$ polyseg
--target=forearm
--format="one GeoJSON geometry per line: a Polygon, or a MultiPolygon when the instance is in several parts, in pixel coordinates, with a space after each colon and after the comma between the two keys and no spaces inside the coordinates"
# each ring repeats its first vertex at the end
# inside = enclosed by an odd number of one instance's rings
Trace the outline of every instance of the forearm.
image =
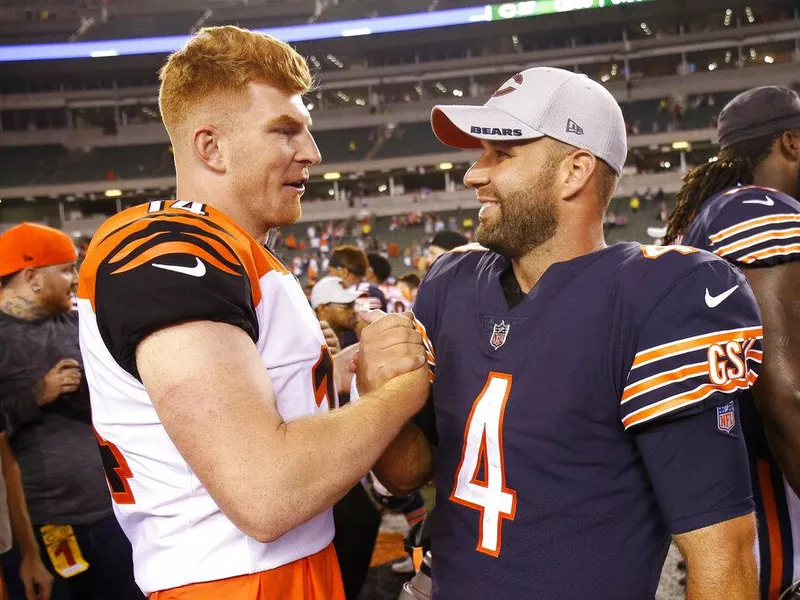
{"type": "Polygon", "coordinates": [[[28,511],[20,470],[16,461],[3,460],[3,472],[5,479],[7,491],[7,500],[12,531],[15,539],[23,555],[39,556],[39,550],[38,545],[28,511]]]}
{"type": "Polygon", "coordinates": [[[752,549],[743,549],[739,552],[727,552],[720,547],[713,557],[690,557],[686,559],[687,570],[686,589],[686,600],[717,600],[721,598],[728,600],[755,600],[758,596],[758,581],[756,561],[752,549]]]}
{"type": "Polygon", "coordinates": [[[37,389],[34,387],[30,389],[20,389],[4,394],[2,399],[3,411],[6,421],[6,425],[10,434],[12,434],[24,426],[37,422],[43,418],[37,398],[37,389]]]}
{"type": "Polygon", "coordinates": [[[715,600],[722,598],[733,600],[755,600],[758,596],[758,579],[755,553],[756,529],[754,513],[750,513],[699,529],[674,536],[674,540],[686,562],[687,568],[687,600],[715,600]]]}
{"type": "Polygon", "coordinates": [[[383,453],[373,468],[375,474],[380,482],[391,492],[396,495],[406,495],[421,487],[431,479],[433,472],[433,453],[431,447],[421,429],[414,422],[408,422],[383,453]]]}
{"type": "Polygon", "coordinates": [[[372,467],[386,448],[397,435],[408,416],[408,410],[400,406],[401,401],[390,391],[381,389],[373,392],[356,405],[350,405],[341,409],[296,420],[280,426],[281,436],[275,452],[266,453],[266,469],[255,475],[263,482],[265,503],[260,512],[267,519],[258,526],[260,538],[271,540],[292,529],[328,508],[345,495],[372,467]]]}
{"type": "Polygon", "coordinates": [[[793,373],[798,368],[793,365],[766,365],[754,389],[756,404],[762,416],[766,436],[773,454],[779,466],[795,493],[800,494],[800,463],[797,459],[800,454],[800,373],[793,373]]]}

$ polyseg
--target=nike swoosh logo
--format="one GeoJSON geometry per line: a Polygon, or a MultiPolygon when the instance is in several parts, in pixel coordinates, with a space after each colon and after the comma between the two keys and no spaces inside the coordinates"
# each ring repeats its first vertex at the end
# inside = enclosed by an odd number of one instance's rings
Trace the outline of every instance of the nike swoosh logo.
{"type": "Polygon", "coordinates": [[[766,200],[749,200],[741,202],[744,204],[759,204],[767,206],[773,206],[775,203],[773,199],[769,196],[765,196],[766,200]]]}
{"type": "Polygon", "coordinates": [[[709,308],[714,308],[718,306],[732,294],[738,289],[739,285],[737,285],[716,296],[712,296],[706,287],[705,294],[705,302],[709,308]]]}
{"type": "Polygon", "coordinates": [[[190,267],[174,265],[151,263],[154,267],[195,277],[203,277],[206,273],[206,264],[196,257],[197,264],[193,267],[190,267]]]}

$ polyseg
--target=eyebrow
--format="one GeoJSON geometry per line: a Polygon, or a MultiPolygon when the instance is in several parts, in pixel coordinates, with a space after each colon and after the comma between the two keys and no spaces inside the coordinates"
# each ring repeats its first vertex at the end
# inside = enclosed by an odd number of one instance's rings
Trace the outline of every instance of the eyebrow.
{"type": "Polygon", "coordinates": [[[268,128],[274,128],[282,126],[295,126],[302,127],[307,125],[310,128],[312,124],[311,118],[309,116],[307,123],[285,114],[283,114],[268,121],[265,126],[268,128]]]}

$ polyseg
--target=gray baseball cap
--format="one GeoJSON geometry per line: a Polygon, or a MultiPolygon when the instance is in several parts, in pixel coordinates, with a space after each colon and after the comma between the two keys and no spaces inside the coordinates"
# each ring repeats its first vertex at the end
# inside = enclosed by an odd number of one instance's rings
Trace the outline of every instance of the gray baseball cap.
{"type": "Polygon", "coordinates": [[[504,83],[483,106],[455,105],[439,105],[434,107],[431,116],[432,128],[438,139],[447,145],[459,148],[480,148],[480,140],[507,141],[534,139],[546,136],[590,152],[607,163],[619,175],[627,158],[627,137],[622,111],[613,96],[604,87],[585,76],[561,69],[544,67],[537,67],[522,71],[504,83]]]}
{"type": "Polygon", "coordinates": [[[717,129],[720,147],[724,149],[734,144],[760,137],[800,128],[800,97],[791,89],[779,86],[762,86],[743,92],[730,101],[720,112],[717,129]]]}

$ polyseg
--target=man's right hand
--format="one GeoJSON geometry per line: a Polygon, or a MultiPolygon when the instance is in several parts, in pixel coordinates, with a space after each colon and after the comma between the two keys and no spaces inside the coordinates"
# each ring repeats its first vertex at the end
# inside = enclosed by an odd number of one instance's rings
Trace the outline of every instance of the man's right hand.
{"type": "Polygon", "coordinates": [[[81,366],[79,362],[73,359],[62,359],[43,376],[34,386],[34,393],[37,404],[41,406],[49,404],[56,400],[61,394],[73,392],[77,391],[80,386],[81,380],[81,366]]]}
{"type": "Polygon", "coordinates": [[[368,324],[363,331],[360,341],[357,365],[357,382],[359,394],[363,396],[371,391],[380,387],[385,387],[399,394],[407,404],[411,415],[419,411],[424,405],[428,397],[430,383],[423,340],[410,318],[404,314],[386,314],[379,310],[359,313],[360,318],[368,324]]]}

